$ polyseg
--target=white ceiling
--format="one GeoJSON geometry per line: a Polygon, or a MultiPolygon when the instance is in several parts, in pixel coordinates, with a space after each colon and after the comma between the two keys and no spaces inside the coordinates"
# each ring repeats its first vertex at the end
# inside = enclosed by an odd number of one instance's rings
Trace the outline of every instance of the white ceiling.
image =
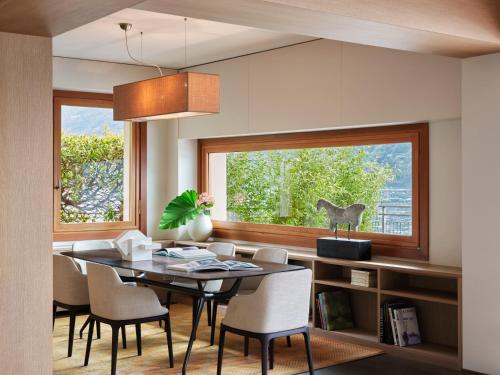
{"type": "Polygon", "coordinates": [[[176,68],[195,65],[306,41],[313,38],[297,35],[211,21],[189,18],[187,22],[187,66],[184,61],[184,44],[185,38],[183,17],[134,9],[125,9],[116,13],[57,36],[53,40],[53,55],[57,56],[134,64],[126,53],[124,33],[117,24],[121,22],[128,22],[133,24],[132,30],[128,32],[130,51],[135,58],[141,59],[140,32],[143,32],[142,60],[148,63],[153,63],[163,67],[176,68]]]}

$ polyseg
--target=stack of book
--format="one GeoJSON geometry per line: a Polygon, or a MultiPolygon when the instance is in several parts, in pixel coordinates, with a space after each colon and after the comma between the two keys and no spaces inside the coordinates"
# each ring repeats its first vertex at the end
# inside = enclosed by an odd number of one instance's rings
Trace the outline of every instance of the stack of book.
{"type": "Polygon", "coordinates": [[[421,337],[419,329],[416,308],[410,302],[398,300],[384,302],[380,308],[380,342],[393,345],[404,346],[419,344],[421,343],[421,337]]]}
{"type": "Polygon", "coordinates": [[[354,285],[366,287],[375,287],[376,285],[377,278],[376,273],[376,271],[372,270],[363,270],[351,269],[351,284],[354,285]]]}
{"type": "Polygon", "coordinates": [[[350,301],[348,292],[344,291],[327,291],[323,292],[317,293],[316,298],[316,305],[321,328],[327,330],[339,330],[353,327],[353,322],[350,301]]]}

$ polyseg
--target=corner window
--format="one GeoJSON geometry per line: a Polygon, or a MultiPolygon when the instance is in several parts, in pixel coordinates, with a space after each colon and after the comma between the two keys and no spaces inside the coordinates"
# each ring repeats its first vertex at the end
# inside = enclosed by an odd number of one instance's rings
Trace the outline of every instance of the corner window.
{"type": "Polygon", "coordinates": [[[112,96],[103,94],[69,93],[64,92],[54,97],[54,233],[87,232],[92,239],[92,232],[138,228],[140,211],[139,181],[140,157],[140,130],[137,125],[129,122],[113,121],[112,96]]]}

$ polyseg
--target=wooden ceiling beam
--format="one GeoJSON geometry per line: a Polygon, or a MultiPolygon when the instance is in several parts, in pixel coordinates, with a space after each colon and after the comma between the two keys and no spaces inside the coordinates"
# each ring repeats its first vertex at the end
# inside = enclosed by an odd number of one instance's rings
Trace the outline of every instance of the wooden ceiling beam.
{"type": "Polygon", "coordinates": [[[190,0],[148,0],[133,7],[138,9],[242,25],[252,27],[375,46],[456,57],[467,57],[499,52],[500,48],[499,20],[500,16],[498,1],[492,0],[332,0],[215,0],[208,1],[190,0]]]}
{"type": "Polygon", "coordinates": [[[118,11],[125,8],[134,6],[142,1],[140,0],[0,0],[0,32],[3,32],[50,37],[58,35],[70,30],[91,22],[118,11]]]}

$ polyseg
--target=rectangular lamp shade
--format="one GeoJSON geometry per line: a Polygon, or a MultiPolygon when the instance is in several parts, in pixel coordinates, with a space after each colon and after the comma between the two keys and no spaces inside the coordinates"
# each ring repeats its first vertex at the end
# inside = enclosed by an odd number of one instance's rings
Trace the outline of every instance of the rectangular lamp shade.
{"type": "Polygon", "coordinates": [[[219,76],[211,74],[184,72],[171,75],[120,85],[113,88],[114,121],[148,121],[219,113],[219,76]]]}

